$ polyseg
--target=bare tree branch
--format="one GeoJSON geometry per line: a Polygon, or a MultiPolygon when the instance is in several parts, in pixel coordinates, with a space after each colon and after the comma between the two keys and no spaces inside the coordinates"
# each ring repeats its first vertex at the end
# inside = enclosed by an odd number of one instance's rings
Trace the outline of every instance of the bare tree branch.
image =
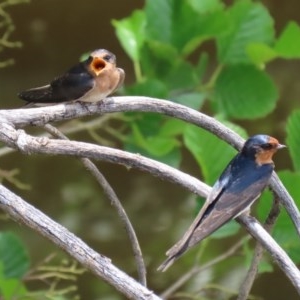
{"type": "Polygon", "coordinates": [[[157,300],[162,299],[150,291],[125,273],[114,266],[109,259],[91,249],[81,240],[67,230],[62,226],[56,223],[44,214],[4,187],[5,186],[0,185],[0,208],[11,216],[16,221],[24,224],[48,239],[61,248],[97,276],[104,280],[130,299],[157,300]]]}
{"type": "MultiPolygon", "coordinates": [[[[146,274],[146,270],[141,249],[134,229],[128,217],[126,212],[117,196],[115,192],[109,183],[93,162],[89,159],[83,157],[79,159],[90,173],[94,176],[101,187],[102,187],[105,194],[115,208],[124,226],[130,240],[132,248],[134,254],[134,258],[136,262],[139,279],[139,281],[142,285],[147,286],[146,274]]],[[[45,130],[54,136],[65,140],[69,140],[66,136],[53,126],[49,124],[42,126],[45,130]]]]}
{"type": "Polygon", "coordinates": [[[204,197],[208,194],[209,188],[208,186],[195,178],[191,176],[157,161],[146,158],[138,154],[129,153],[124,151],[82,142],[59,140],[55,140],[44,137],[33,137],[26,134],[24,130],[16,130],[11,125],[3,123],[1,125],[0,136],[0,140],[9,146],[17,149],[26,154],[44,154],[67,155],[78,157],[82,157],[83,156],[92,159],[104,161],[135,168],[142,170],[160,178],[184,186],[194,193],[204,197]]]}
{"type": "MultiPolygon", "coordinates": [[[[127,111],[138,111],[159,113],[178,118],[201,127],[213,133],[238,149],[242,146],[243,139],[231,130],[214,119],[184,106],[163,100],[144,97],[114,97],[95,104],[89,104],[71,103],[39,108],[7,110],[0,110],[0,141],[27,154],[35,153],[57,155],[66,155],[106,161],[136,168],[148,172],[153,175],[180,185],[201,196],[206,196],[210,190],[208,186],[194,178],[177,170],[156,161],[137,155],[118,150],[80,142],[61,140],[54,140],[44,137],[36,138],[26,134],[24,130],[18,129],[28,125],[35,125],[40,126],[50,122],[55,122],[88,115],[127,111]]],[[[254,218],[241,216],[236,219],[247,228],[250,234],[256,238],[271,255],[295,287],[300,295],[300,272],[288,256],[254,218]]],[[[274,173],[271,186],[290,215],[297,229],[298,234],[300,234],[300,221],[299,212],[290,196],[274,173]]],[[[27,216],[27,211],[23,209],[19,210],[14,206],[8,207],[0,203],[1,207],[12,215],[15,219],[20,220],[23,214],[23,222],[33,228],[27,220],[29,219],[35,222],[32,215],[27,216]]],[[[64,241],[58,239],[49,228],[40,222],[38,231],[62,247],[64,241]]],[[[105,272],[98,274],[97,266],[93,271],[110,283],[115,286],[116,282],[111,276],[105,277],[105,272]]],[[[123,294],[130,294],[133,299],[157,299],[159,298],[141,298],[142,293],[136,298],[129,285],[123,294]]],[[[91,270],[92,266],[91,260],[77,259],[91,270]]],[[[11,199],[11,193],[1,186],[0,193],[4,189],[3,200],[8,194],[11,199]]],[[[144,288],[143,292],[149,293],[150,297],[157,297],[144,288]]],[[[69,254],[72,249],[66,244],[66,250],[69,254]]],[[[14,195],[15,206],[21,203],[15,201],[18,197],[14,195]]],[[[126,278],[127,282],[134,280],[126,278]]],[[[117,272],[116,277],[120,276],[117,272]]],[[[116,288],[120,290],[121,286],[116,288]]]]}
{"type": "Polygon", "coordinates": [[[167,299],[169,297],[177,290],[189,280],[196,275],[201,272],[228,258],[234,255],[239,248],[243,245],[246,239],[241,239],[225,252],[204,264],[204,265],[200,266],[198,265],[194,265],[189,271],[184,274],[169,287],[160,295],[163,299],[167,299]]]}
{"type": "MultiPolygon", "coordinates": [[[[180,119],[203,128],[211,132],[220,138],[238,149],[242,147],[244,140],[236,133],[215,119],[188,107],[165,100],[147,97],[135,96],[128,96],[124,97],[113,97],[107,98],[100,102],[89,104],[74,103],[66,104],[62,104],[45,107],[8,110],[0,110],[0,122],[12,124],[16,127],[19,128],[29,125],[43,125],[51,122],[55,122],[90,115],[130,111],[150,112],[163,114],[180,119]]],[[[300,237],[300,214],[298,209],[292,198],[274,172],[271,181],[271,187],[279,197],[281,203],[285,208],[289,214],[296,228],[298,234],[300,237]]]]}
{"type": "Polygon", "coordinates": [[[248,215],[242,215],[235,219],[241,224],[245,226],[247,230],[265,249],[272,257],[276,261],[278,265],[285,273],[292,283],[300,296],[300,274],[299,270],[295,264],[294,264],[286,253],[267,232],[256,219],[248,215]],[[262,235],[266,236],[262,239],[262,235]]]}
{"type": "MultiPolygon", "coordinates": [[[[0,140],[12,147],[19,149],[26,154],[37,153],[75,156],[80,157],[84,156],[91,159],[100,160],[104,160],[110,162],[137,168],[143,170],[161,178],[183,186],[191,191],[203,196],[207,196],[211,188],[194,178],[177,170],[156,161],[146,158],[142,156],[129,153],[123,151],[80,142],[60,140],[53,140],[46,138],[36,138],[26,134],[23,130],[15,130],[11,125],[3,123],[1,127],[0,136],[0,140]]],[[[241,216],[236,219],[243,224],[253,237],[258,240],[271,255],[276,262],[290,280],[300,295],[300,273],[298,269],[288,256],[254,218],[249,218],[241,216]]]]}

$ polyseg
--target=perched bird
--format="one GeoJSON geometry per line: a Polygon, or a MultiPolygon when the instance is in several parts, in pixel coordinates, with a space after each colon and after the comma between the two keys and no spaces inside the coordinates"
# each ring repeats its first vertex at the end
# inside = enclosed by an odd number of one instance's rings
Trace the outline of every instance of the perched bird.
{"type": "Polygon", "coordinates": [[[277,139],[266,135],[255,135],[248,139],[245,143],[241,151],[233,158],[214,185],[204,205],[191,225],[182,238],[165,254],[169,257],[160,266],[157,270],[164,271],[177,259],[185,252],[232,219],[249,210],[250,207],[259,196],[270,180],[274,166],[272,159],[273,154],[279,149],[286,147],[280,144],[277,139]]]}
{"type": "Polygon", "coordinates": [[[96,102],[101,100],[116,90],[124,82],[125,73],[123,69],[116,67],[116,58],[114,54],[104,49],[99,49],[92,52],[86,60],[75,65],[64,74],[54,79],[50,84],[40,87],[30,89],[19,93],[18,96],[22,99],[30,103],[42,104],[49,103],[58,103],[70,101],[96,102]]]}

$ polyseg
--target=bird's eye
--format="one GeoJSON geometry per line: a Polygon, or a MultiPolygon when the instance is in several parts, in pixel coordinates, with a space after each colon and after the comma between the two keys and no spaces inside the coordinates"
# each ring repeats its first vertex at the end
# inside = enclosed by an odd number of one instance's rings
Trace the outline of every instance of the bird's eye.
{"type": "Polygon", "coordinates": [[[267,144],[262,144],[261,147],[263,150],[269,150],[273,149],[274,145],[270,143],[265,143],[267,144]]]}
{"type": "Polygon", "coordinates": [[[106,55],[102,58],[106,61],[110,61],[112,58],[112,56],[110,55],[106,55]]]}

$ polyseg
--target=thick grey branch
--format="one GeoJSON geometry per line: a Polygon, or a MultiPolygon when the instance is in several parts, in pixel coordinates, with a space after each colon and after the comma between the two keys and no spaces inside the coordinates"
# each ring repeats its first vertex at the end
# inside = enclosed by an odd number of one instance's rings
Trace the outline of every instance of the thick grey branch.
{"type": "Polygon", "coordinates": [[[209,189],[207,185],[201,182],[195,178],[187,174],[181,172],[164,164],[151,159],[146,158],[138,154],[129,153],[124,151],[82,142],[59,140],[55,140],[44,137],[37,138],[26,134],[23,130],[16,130],[8,124],[1,124],[2,128],[0,132],[0,140],[11,147],[16,148],[28,154],[36,153],[37,154],[44,154],[69,155],[77,157],[84,157],[92,159],[105,161],[126,166],[127,167],[133,167],[149,173],[162,179],[184,186],[194,193],[204,197],[207,195],[209,189]]]}
{"type": "Polygon", "coordinates": [[[300,273],[297,267],[291,260],[284,250],[280,248],[276,242],[259,223],[256,219],[250,216],[245,215],[241,215],[237,219],[239,223],[244,225],[249,233],[259,242],[272,257],[277,263],[280,268],[284,271],[286,275],[290,280],[296,289],[300,296],[300,273]],[[262,240],[261,235],[266,235],[262,240]]]}
{"type": "MultiPolygon", "coordinates": [[[[0,140],[12,147],[17,148],[26,153],[36,153],[66,155],[81,157],[83,156],[92,159],[105,161],[137,168],[143,170],[161,178],[183,186],[193,192],[205,197],[207,196],[211,188],[193,177],[179,171],[156,161],[134,154],[128,153],[123,151],[81,142],[58,140],[53,140],[46,138],[35,138],[27,134],[22,130],[15,130],[10,124],[2,124],[2,129],[0,133],[0,140]]],[[[296,288],[300,295],[300,272],[291,260],[275,241],[262,227],[254,218],[249,221],[245,216],[241,216],[236,219],[243,224],[252,236],[256,238],[272,256],[274,260],[288,277],[296,288]]]]}
{"type": "MultiPolygon", "coordinates": [[[[177,118],[206,129],[236,148],[240,149],[244,141],[240,136],[224,125],[215,119],[185,106],[164,100],[147,97],[135,96],[129,96],[125,97],[115,97],[107,98],[98,103],[92,104],[83,104],[77,103],[63,104],[45,107],[8,110],[0,110],[0,121],[11,124],[19,128],[28,125],[43,125],[50,122],[55,122],[90,115],[130,111],[150,112],[163,114],[177,118]]],[[[285,208],[289,214],[296,228],[298,234],[300,237],[300,214],[292,198],[282,184],[274,172],[271,182],[271,187],[279,197],[281,203],[285,208]]]]}
{"type": "Polygon", "coordinates": [[[24,224],[40,234],[50,240],[65,251],[71,256],[92,272],[113,286],[119,291],[125,295],[130,299],[158,300],[161,299],[143,286],[113,265],[109,259],[99,254],[90,248],[81,240],[67,230],[62,226],[56,223],[44,214],[4,187],[5,186],[0,185],[0,206],[2,210],[6,212],[15,220],[24,224]]]}

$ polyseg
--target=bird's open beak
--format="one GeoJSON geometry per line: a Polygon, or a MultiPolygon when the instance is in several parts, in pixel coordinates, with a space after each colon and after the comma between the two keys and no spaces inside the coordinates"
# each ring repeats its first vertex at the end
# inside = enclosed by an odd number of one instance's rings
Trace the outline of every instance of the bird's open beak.
{"type": "Polygon", "coordinates": [[[95,57],[91,63],[90,67],[94,73],[95,73],[97,77],[106,66],[106,61],[105,61],[102,59],[98,57],[95,57]]]}

